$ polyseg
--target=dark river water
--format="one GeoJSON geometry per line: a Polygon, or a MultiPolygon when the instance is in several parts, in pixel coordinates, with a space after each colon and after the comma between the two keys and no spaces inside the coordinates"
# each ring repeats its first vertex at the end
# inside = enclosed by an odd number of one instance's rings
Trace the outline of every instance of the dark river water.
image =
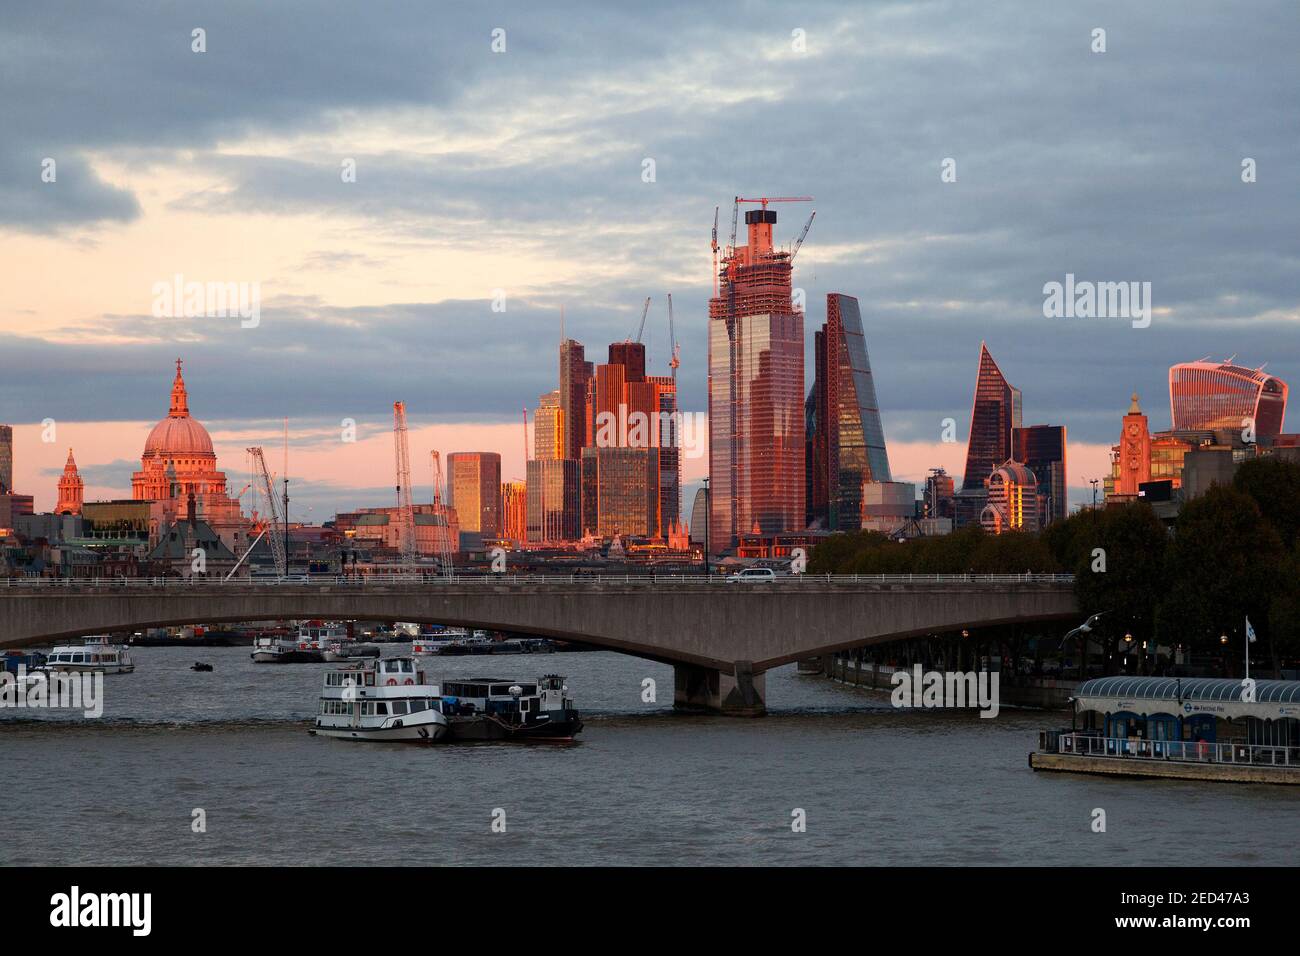
{"type": "Polygon", "coordinates": [[[1068,725],[1068,715],[1003,709],[992,721],[970,713],[895,711],[886,696],[781,669],[767,675],[768,717],[757,719],[682,716],[672,713],[672,669],[610,652],[435,660],[429,669],[439,677],[488,672],[508,678],[563,672],[587,723],[576,745],[506,744],[412,747],[319,739],[307,734],[325,665],[253,665],[247,649],[135,649],[136,673],[106,677],[103,719],[1,711],[0,863],[9,864],[826,864],[902,865],[1095,864],[1232,865],[1295,864],[1300,828],[1300,787],[1121,780],[1032,772],[1025,761],[1041,727],[1068,725]],[[657,681],[657,703],[640,700],[644,677],[657,681]],[[1106,810],[1106,833],[1090,829],[1094,807],[1106,810]],[[189,671],[195,656],[216,664],[212,674],[189,671]],[[196,807],[206,811],[206,833],[190,828],[196,807]],[[806,813],[806,833],[790,828],[795,808],[806,813]],[[505,833],[491,830],[497,809],[504,811],[505,833]]]}

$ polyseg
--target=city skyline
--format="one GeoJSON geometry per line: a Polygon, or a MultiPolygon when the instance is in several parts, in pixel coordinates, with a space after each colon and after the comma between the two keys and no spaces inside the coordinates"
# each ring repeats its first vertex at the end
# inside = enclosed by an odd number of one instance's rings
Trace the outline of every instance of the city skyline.
{"type": "MultiPolygon", "coordinates": [[[[970,354],[986,339],[1005,372],[1032,401],[1036,419],[1069,427],[1071,504],[1088,499],[1087,479],[1105,475],[1114,426],[1131,393],[1163,393],[1170,365],[1232,354],[1295,382],[1299,360],[1276,345],[1297,330],[1293,179],[1284,172],[1292,138],[1274,100],[1226,87],[1188,107],[1177,94],[1205,68],[1255,77],[1252,90],[1291,88],[1296,67],[1275,24],[1286,8],[1265,3],[1254,18],[1235,18],[1211,4],[1190,4],[1172,41],[1159,14],[1115,4],[1094,11],[1120,43],[1093,54],[1085,14],[952,10],[942,19],[905,6],[801,11],[799,25],[756,17],[726,29],[670,6],[652,30],[614,10],[585,15],[592,28],[618,41],[619,63],[569,40],[556,18],[517,10],[506,17],[508,52],[491,54],[487,28],[462,10],[435,26],[426,12],[396,11],[392,20],[320,28],[312,57],[275,55],[299,44],[292,7],[262,12],[254,35],[238,13],[212,13],[210,54],[191,53],[188,21],[127,10],[109,20],[60,26],[65,61],[46,63],[39,16],[19,10],[10,25],[19,70],[0,107],[5,125],[0,241],[12,279],[0,293],[0,420],[17,425],[17,486],[49,509],[71,444],[91,498],[124,493],[141,431],[157,420],[158,371],[182,354],[219,454],[233,473],[248,443],[274,445],[287,416],[298,488],[292,508],[301,519],[387,502],[388,487],[368,463],[383,459],[391,401],[410,404],[413,449],[501,452],[503,478],[523,477],[519,411],[551,388],[562,304],[568,335],[593,347],[625,337],[646,294],[655,296],[646,332],[652,372],[667,373],[665,293],[672,291],[682,349],[680,408],[703,412],[711,208],[750,191],[808,191],[819,213],[795,273],[806,295],[805,382],[813,380],[811,335],[829,291],[859,298],[895,478],[919,482],[933,465],[961,475],[970,398],[970,354]],[[1151,280],[1155,320],[1147,330],[1109,319],[1044,319],[1042,285],[1070,274],[1089,280],[1151,280]],[[196,281],[261,282],[260,325],[152,317],[153,286],[178,274],[196,281]],[[146,22],[162,99],[102,52],[131,48],[146,22]],[[280,93],[240,80],[215,104],[186,80],[212,81],[215,62],[225,78],[260,63],[280,93]],[[376,74],[319,74],[332,50],[345,63],[370,48],[385,51],[376,74]],[[767,128],[764,149],[712,162],[712,142],[767,128]],[[429,88],[429,53],[456,67],[457,82],[429,88]],[[1035,75],[1049,69],[1061,78],[1050,98],[1037,92],[1035,75]],[[91,112],[77,94],[93,78],[104,95],[91,112]],[[343,418],[359,422],[357,446],[337,442],[343,418]],[[747,58],[749,85],[736,91],[726,76],[747,58]],[[60,423],[56,442],[35,441],[45,417],[60,423]],[[41,183],[40,160],[58,159],[58,182],[41,183]],[[955,445],[939,441],[945,418],[959,422],[955,445]],[[1257,182],[1240,181],[1245,156],[1259,162],[1257,182]],[[1202,228],[1184,228],[1193,196],[1202,228]],[[506,312],[492,312],[494,289],[506,291],[506,312]],[[356,182],[340,181],[345,160],[356,161],[356,182]],[[940,180],[947,157],[955,159],[956,182],[940,180]],[[968,46],[979,47],[980,72],[968,66],[968,46]],[[644,159],[655,159],[654,181],[642,181],[644,159]]],[[[684,460],[688,501],[703,470],[684,460]]],[[[1170,425],[1153,405],[1153,429],[1170,425]]]]}

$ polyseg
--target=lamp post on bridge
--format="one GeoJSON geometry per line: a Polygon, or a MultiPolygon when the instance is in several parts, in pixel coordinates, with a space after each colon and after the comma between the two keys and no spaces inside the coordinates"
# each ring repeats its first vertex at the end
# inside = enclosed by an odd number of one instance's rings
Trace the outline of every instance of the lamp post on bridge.
{"type": "Polygon", "coordinates": [[[704,546],[703,557],[704,573],[706,577],[710,574],[709,556],[710,536],[711,501],[709,484],[710,476],[705,476],[703,480],[705,511],[704,546]]]}

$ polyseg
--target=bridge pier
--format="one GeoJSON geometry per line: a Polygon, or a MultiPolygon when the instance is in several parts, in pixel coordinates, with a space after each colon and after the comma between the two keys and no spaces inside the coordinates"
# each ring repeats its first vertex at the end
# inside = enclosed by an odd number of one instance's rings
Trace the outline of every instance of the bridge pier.
{"type": "Polygon", "coordinates": [[[734,664],[735,674],[730,674],[716,669],[687,664],[674,664],[675,684],[674,707],[679,710],[737,716],[756,717],[765,715],[765,672],[754,672],[750,661],[739,661],[734,664]]]}

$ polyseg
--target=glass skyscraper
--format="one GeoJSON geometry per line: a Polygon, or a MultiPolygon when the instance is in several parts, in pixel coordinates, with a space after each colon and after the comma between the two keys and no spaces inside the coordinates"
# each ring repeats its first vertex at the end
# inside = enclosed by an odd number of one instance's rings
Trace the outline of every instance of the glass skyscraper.
{"type": "Polygon", "coordinates": [[[862,483],[892,481],[878,403],[857,298],[833,292],[827,296],[827,322],[815,335],[816,373],[811,414],[806,416],[815,424],[810,457],[814,469],[807,496],[814,516],[824,518],[828,530],[856,530],[862,526],[862,483]]]}
{"type": "Polygon", "coordinates": [[[527,497],[527,538],[530,543],[552,544],[577,540],[579,536],[579,462],[574,459],[534,459],[527,463],[526,493],[527,497]]]}
{"type": "Polygon", "coordinates": [[[973,405],[967,455],[962,490],[983,493],[986,480],[994,470],[1013,457],[1013,431],[1022,425],[1021,392],[1009,384],[993,359],[986,345],[982,341],[980,349],[980,360],[973,405]]]}
{"type": "Polygon", "coordinates": [[[12,493],[13,471],[13,436],[12,427],[7,425],[0,425],[0,494],[12,493]]]}
{"type": "Polygon", "coordinates": [[[803,528],[805,515],[803,315],[795,310],[792,301],[792,268],[789,253],[773,251],[771,232],[777,213],[765,208],[744,213],[749,242],[727,256],[718,294],[709,301],[709,431],[712,521],[710,546],[719,549],[736,546],[741,533],[773,534],[803,528]]]}
{"type": "Polygon", "coordinates": [[[501,534],[501,456],[494,452],[457,452],[447,455],[448,473],[448,506],[456,509],[460,531],[480,532],[486,537],[494,537],[501,534]]]}
{"type": "Polygon", "coordinates": [[[1283,429],[1288,387],[1284,381],[1257,369],[1203,360],[1171,366],[1169,376],[1172,429],[1176,431],[1198,429],[1228,429],[1241,432],[1252,422],[1256,440],[1263,441],[1276,437],[1283,429]]]}
{"type": "Polygon", "coordinates": [[[1065,519],[1067,513],[1066,426],[1033,425],[1014,429],[1012,459],[1025,465],[1034,475],[1037,481],[1037,492],[1044,501],[1043,525],[1065,519]]]}

